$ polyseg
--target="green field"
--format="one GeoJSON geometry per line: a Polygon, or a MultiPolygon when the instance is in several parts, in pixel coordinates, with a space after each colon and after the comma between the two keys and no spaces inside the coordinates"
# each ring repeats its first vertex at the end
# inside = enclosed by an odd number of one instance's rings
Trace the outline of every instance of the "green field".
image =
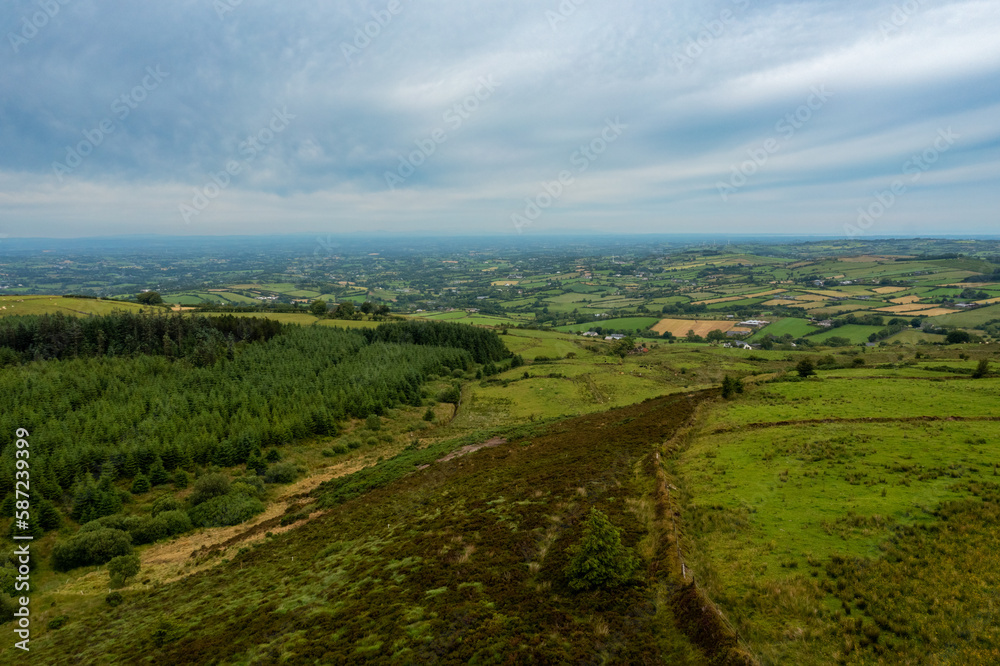
{"type": "Polygon", "coordinates": [[[907,378],[862,380],[866,371],[849,379],[763,385],[735,402],[718,404],[704,417],[690,444],[675,463],[685,499],[684,519],[692,535],[687,556],[694,574],[765,663],[875,663],[890,653],[902,663],[993,663],[1000,637],[992,596],[1000,580],[1000,558],[991,543],[1000,535],[997,508],[998,387],[998,380],[919,381],[907,378]]]}
{"type": "Polygon", "coordinates": [[[646,330],[660,321],[660,317],[631,317],[611,319],[601,318],[591,323],[570,325],[558,327],[556,330],[563,332],[584,332],[592,330],[596,327],[602,327],[603,329],[626,330],[646,330]]]}
{"type": "Polygon", "coordinates": [[[0,301],[0,316],[52,314],[59,313],[76,316],[96,315],[109,314],[115,310],[138,311],[142,309],[148,310],[157,308],[130,302],[89,299],[66,298],[59,296],[1,296],[0,301]]]}
{"type": "Polygon", "coordinates": [[[757,331],[750,339],[754,341],[759,340],[768,335],[779,338],[785,335],[791,335],[796,339],[804,336],[809,333],[817,330],[817,327],[810,325],[806,319],[786,318],[777,321],[757,331]]]}
{"type": "Polygon", "coordinates": [[[809,338],[813,342],[820,344],[833,337],[840,337],[848,339],[853,344],[867,343],[870,335],[879,332],[883,328],[874,326],[852,325],[845,325],[839,327],[830,329],[828,333],[818,334],[809,338]]]}

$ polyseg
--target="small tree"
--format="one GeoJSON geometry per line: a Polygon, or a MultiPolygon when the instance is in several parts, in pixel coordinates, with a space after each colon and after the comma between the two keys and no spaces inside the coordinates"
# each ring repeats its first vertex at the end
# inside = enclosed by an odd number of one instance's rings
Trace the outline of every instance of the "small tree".
{"type": "Polygon", "coordinates": [[[968,331],[960,330],[953,330],[947,334],[946,339],[947,344],[958,344],[969,343],[971,340],[971,336],[968,331]]]}
{"type": "Polygon", "coordinates": [[[135,478],[131,486],[131,492],[134,494],[143,494],[147,492],[151,489],[151,484],[149,478],[140,473],[135,478]]]}
{"type": "Polygon", "coordinates": [[[310,308],[310,313],[318,317],[324,317],[327,313],[327,303],[321,299],[317,299],[311,303],[310,308]]]}
{"type": "Polygon", "coordinates": [[[979,362],[975,371],[973,372],[972,377],[977,379],[985,377],[989,372],[989,362],[986,358],[979,361],[979,362]]]}
{"type": "Polygon", "coordinates": [[[809,359],[803,359],[797,364],[796,369],[800,377],[804,378],[815,375],[815,364],[809,359]]]}
{"type": "Polygon", "coordinates": [[[744,387],[741,379],[727,375],[724,378],[722,385],[722,394],[724,398],[728,399],[737,394],[743,393],[744,387]]]}
{"type": "Polygon", "coordinates": [[[112,587],[123,587],[127,579],[136,576],[140,570],[140,559],[136,554],[118,556],[108,562],[107,567],[111,581],[112,587]]]}
{"type": "Polygon", "coordinates": [[[153,291],[147,291],[141,293],[136,296],[138,302],[145,305],[159,305],[164,303],[159,292],[153,291]]]}
{"type": "Polygon", "coordinates": [[[580,543],[570,547],[568,551],[571,557],[570,561],[564,572],[573,590],[582,590],[617,587],[627,582],[632,576],[639,564],[637,558],[621,542],[620,533],[602,511],[592,508],[580,543]]]}
{"type": "Polygon", "coordinates": [[[162,459],[158,456],[154,461],[150,468],[150,472],[149,479],[151,484],[155,486],[168,483],[170,480],[170,476],[164,466],[162,459]]]}

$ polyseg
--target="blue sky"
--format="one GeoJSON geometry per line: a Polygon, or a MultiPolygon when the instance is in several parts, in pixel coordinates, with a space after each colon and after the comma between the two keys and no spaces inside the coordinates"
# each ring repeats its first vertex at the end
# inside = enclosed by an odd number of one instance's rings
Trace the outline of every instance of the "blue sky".
{"type": "Polygon", "coordinates": [[[256,234],[379,231],[477,234],[626,233],[788,233],[839,236],[997,233],[1000,198],[1000,4],[994,1],[892,0],[786,2],[742,0],[691,1],[595,0],[384,0],[335,3],[250,0],[174,0],[162,3],[74,0],[7,0],[0,12],[0,233],[13,237],[130,234],[256,234]]]}

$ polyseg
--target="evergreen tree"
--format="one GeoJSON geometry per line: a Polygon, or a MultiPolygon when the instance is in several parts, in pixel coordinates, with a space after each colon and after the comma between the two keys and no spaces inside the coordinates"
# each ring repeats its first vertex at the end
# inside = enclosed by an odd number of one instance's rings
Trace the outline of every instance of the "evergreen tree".
{"type": "Polygon", "coordinates": [[[170,477],[164,466],[162,459],[158,455],[150,468],[149,481],[154,486],[168,483],[170,481],[170,477]]]}
{"type": "Polygon", "coordinates": [[[140,473],[135,478],[131,486],[131,493],[137,495],[149,492],[151,488],[151,484],[149,478],[140,473]]]}
{"type": "Polygon", "coordinates": [[[592,508],[586,523],[581,541],[568,550],[571,559],[565,571],[570,587],[576,590],[585,590],[617,587],[629,581],[638,566],[639,562],[621,542],[620,534],[603,512],[592,508]]]}

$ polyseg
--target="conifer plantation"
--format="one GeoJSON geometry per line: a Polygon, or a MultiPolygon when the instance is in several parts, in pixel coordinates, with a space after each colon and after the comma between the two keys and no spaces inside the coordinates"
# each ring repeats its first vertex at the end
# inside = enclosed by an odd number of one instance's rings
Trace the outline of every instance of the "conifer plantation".
{"type": "MultiPolygon", "coordinates": [[[[39,517],[30,526],[36,535],[60,526],[67,517],[85,526],[55,553],[55,566],[62,569],[105,561],[130,553],[129,544],[148,543],[193,527],[239,523],[260,511],[263,482],[293,480],[297,470],[267,464],[278,456],[274,448],[310,437],[336,433],[346,420],[375,417],[398,405],[421,405],[421,387],[429,378],[471,369],[478,363],[497,362],[509,355],[496,333],[458,324],[414,322],[382,325],[370,331],[282,324],[270,319],[117,313],[81,319],[59,315],[0,319],[0,348],[6,370],[0,377],[0,428],[9,433],[23,427],[31,432],[32,489],[39,517]],[[120,515],[131,496],[172,481],[181,488],[198,466],[232,467],[243,464],[260,475],[220,492],[195,487],[208,495],[190,503],[189,516],[172,505],[143,518],[120,515]]],[[[8,441],[0,454],[0,490],[5,510],[14,503],[15,449],[8,441]]]]}

